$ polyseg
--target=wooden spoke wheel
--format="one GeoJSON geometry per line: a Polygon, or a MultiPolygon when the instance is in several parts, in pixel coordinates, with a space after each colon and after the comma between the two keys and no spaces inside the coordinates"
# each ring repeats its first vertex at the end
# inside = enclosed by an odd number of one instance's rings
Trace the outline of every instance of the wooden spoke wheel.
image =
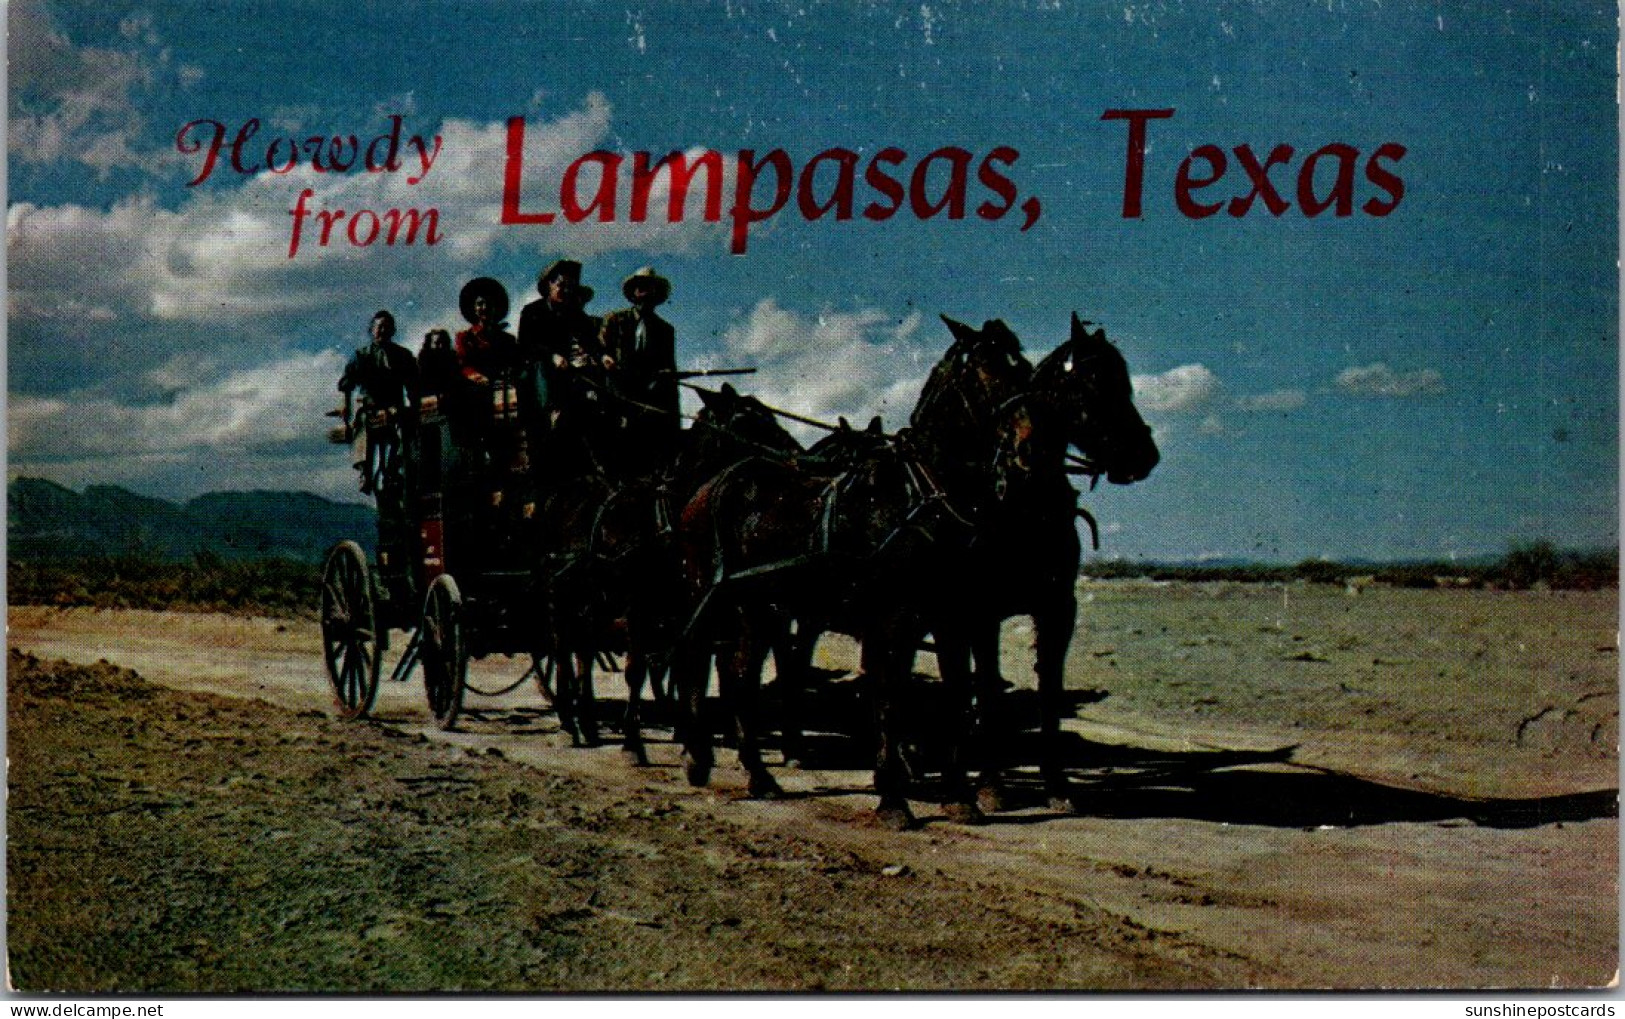
{"type": "Polygon", "coordinates": [[[320,613],[325,665],[334,694],[337,711],[343,719],[363,718],[373,706],[377,694],[382,651],[379,634],[373,582],[364,552],[354,541],[342,541],[329,552],[323,571],[320,613]]]}
{"type": "Polygon", "coordinates": [[[429,707],[441,729],[452,730],[460,712],[465,691],[468,656],[463,631],[461,594],[451,575],[442,574],[433,581],[426,596],[419,633],[419,660],[424,676],[429,707]]]}

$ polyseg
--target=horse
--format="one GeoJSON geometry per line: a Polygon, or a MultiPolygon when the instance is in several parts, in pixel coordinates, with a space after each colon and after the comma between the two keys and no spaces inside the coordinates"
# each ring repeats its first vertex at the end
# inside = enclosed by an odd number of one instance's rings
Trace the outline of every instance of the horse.
{"type": "Polygon", "coordinates": [[[940,670],[956,721],[945,780],[951,799],[950,815],[969,822],[1005,807],[1000,762],[990,748],[1005,727],[997,716],[1005,683],[998,674],[999,626],[1005,618],[1025,614],[1033,619],[1040,715],[1038,744],[1041,777],[1052,809],[1074,809],[1059,740],[1064,701],[1064,663],[1078,614],[1075,586],[1082,551],[1075,520],[1082,514],[1069,474],[1085,473],[1121,485],[1146,479],[1161,458],[1150,430],[1135,407],[1126,361],[1101,329],[1091,330],[1073,313],[1069,338],[1033,367],[1023,356],[1019,339],[1001,320],[988,321],[980,330],[943,316],[954,342],[929,377],[910,419],[914,441],[958,512],[970,520],[975,530],[928,611],[940,670]],[[971,795],[966,770],[979,772],[971,795]],[[1083,457],[1070,457],[1068,447],[1077,447],[1083,457]]]}
{"type": "Polygon", "coordinates": [[[795,455],[802,449],[759,402],[724,385],[720,392],[700,391],[704,408],[673,463],[653,475],[617,479],[604,468],[605,458],[579,455],[566,462],[577,468],[573,477],[554,478],[536,513],[536,528],[543,550],[544,629],[546,644],[559,672],[553,701],[563,727],[577,746],[596,746],[599,740],[591,664],[603,650],[626,652],[627,707],[622,726],[622,753],[634,766],[648,763],[642,735],[641,703],[644,683],[652,681],[661,700],[660,681],[669,666],[670,648],[681,617],[672,523],[681,507],[700,485],[730,464],[751,455],[795,455]]]}
{"type": "MultiPolygon", "coordinates": [[[[915,607],[922,604],[923,564],[938,540],[940,492],[907,444],[881,434],[877,426],[863,433],[846,427],[821,446],[821,456],[793,460],[752,456],[706,482],[683,509],[678,526],[678,548],[694,606],[675,679],[684,699],[683,757],[688,782],[699,787],[708,783],[713,763],[710,732],[699,716],[708,675],[703,662],[713,648],[723,697],[733,727],[740,762],[748,774],[748,794],[755,798],[777,798],[783,793],[762,760],[757,700],[766,653],[782,648],[791,629],[809,641],[832,626],[855,633],[863,643],[866,674],[885,690],[899,683],[900,645],[916,639],[915,607]]],[[[800,663],[801,650],[779,655],[781,677],[800,663]]],[[[785,725],[793,740],[794,721],[785,725]]]]}

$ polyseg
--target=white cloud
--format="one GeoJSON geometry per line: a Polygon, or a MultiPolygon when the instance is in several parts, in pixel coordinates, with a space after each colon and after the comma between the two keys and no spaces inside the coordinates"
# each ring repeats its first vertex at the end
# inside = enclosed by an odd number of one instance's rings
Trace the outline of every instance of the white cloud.
{"type": "Polygon", "coordinates": [[[146,15],[129,15],[120,24],[120,35],[129,48],[116,49],[75,45],[57,26],[47,9],[32,0],[13,3],[8,18],[8,53],[11,111],[8,123],[8,153],[23,163],[49,164],[63,161],[78,162],[93,168],[104,178],[116,167],[153,168],[134,143],[146,125],[133,95],[167,76],[167,56],[146,15]]]}
{"type": "Polygon", "coordinates": [[[1336,376],[1335,385],[1341,390],[1352,395],[1397,398],[1438,395],[1446,391],[1439,371],[1427,368],[1406,372],[1397,372],[1385,363],[1378,362],[1373,364],[1346,368],[1336,376]]]}
{"type": "MultiPolygon", "coordinates": [[[[153,465],[195,465],[198,477],[226,479],[233,458],[219,452],[320,437],[339,365],[290,352],[325,331],[341,346],[362,344],[365,319],[378,307],[396,308],[405,331],[453,323],[460,280],[484,270],[498,252],[533,250],[540,261],[563,252],[580,258],[612,250],[673,251],[708,241],[726,244],[725,227],[701,220],[704,186],[692,188],[686,222],[666,223],[667,177],[656,179],[646,223],[628,223],[631,159],[625,161],[615,224],[505,226],[500,221],[507,123],[449,120],[436,125],[407,118],[402,134],[442,135],[440,153],[418,185],[407,185],[408,172],[317,174],[305,163],[289,174],[239,178],[224,164],[172,209],[143,194],[124,198],[108,208],[17,202],[7,211],[8,319],[11,332],[11,462],[60,477],[70,461],[80,473],[66,483],[150,476],[153,465]],[[345,241],[319,246],[319,228],[308,219],[299,256],[289,259],[290,207],[307,186],[312,209],[437,209],[442,243],[356,248],[345,241]]],[[[606,98],[595,93],[562,117],[528,119],[523,209],[558,209],[558,187],[566,165],[610,139],[612,111],[606,98]]],[[[322,461],[304,454],[255,453],[270,474],[284,463],[293,486],[322,461]]],[[[371,132],[357,132],[361,146],[388,128],[387,118],[371,132]]],[[[516,309],[531,289],[527,278],[512,292],[516,309]]],[[[413,148],[402,153],[414,176],[422,171],[413,148]]],[[[128,31],[146,31],[137,18],[128,31]]]]}
{"type": "MultiPolygon", "coordinates": [[[[503,226],[500,221],[506,124],[448,120],[435,129],[408,121],[402,135],[442,136],[439,155],[417,185],[406,181],[422,172],[417,150],[404,145],[402,171],[391,173],[318,173],[305,161],[289,174],[258,173],[237,186],[220,187],[232,171],[220,164],[179,209],[164,209],[149,198],[131,197],[104,211],[70,204],[48,208],[20,202],[7,212],[13,315],[49,317],[61,308],[61,291],[70,280],[77,300],[107,317],[223,324],[261,320],[266,316],[336,307],[355,294],[455,304],[454,279],[461,270],[477,268],[499,248],[589,256],[613,250],[680,251],[707,237],[722,243],[722,227],[699,220],[700,188],[690,194],[691,215],[672,225],[665,218],[669,179],[662,173],[652,189],[649,222],[629,223],[630,158],[623,170],[616,222],[503,226]],[[427,245],[428,225],[422,226],[413,243],[387,244],[387,228],[366,248],[347,240],[346,222],[364,209],[383,217],[390,209],[435,211],[440,243],[427,245]],[[291,209],[307,187],[315,193],[306,202],[310,212],[344,210],[324,247],[314,214],[303,221],[298,253],[290,259],[291,209]]],[[[557,209],[558,184],[568,163],[600,146],[610,134],[611,105],[594,92],[581,109],[549,122],[531,123],[526,133],[523,210],[557,209]]],[[[361,146],[387,129],[387,121],[375,132],[356,135],[361,146]]],[[[266,143],[278,133],[269,129],[260,134],[266,143]]]]}
{"type": "Polygon", "coordinates": [[[14,469],[30,461],[106,457],[154,458],[238,455],[281,444],[303,442],[325,431],[324,413],[338,403],[334,383],[342,367],[337,352],[292,356],[250,369],[239,370],[174,391],[170,399],[151,404],[129,405],[83,393],[59,397],[12,396],[8,409],[8,448],[14,469]]]}
{"type": "Polygon", "coordinates": [[[1159,374],[1134,376],[1132,381],[1136,404],[1142,412],[1163,413],[1193,413],[1208,407],[1219,395],[1223,387],[1217,375],[1201,364],[1189,364],[1175,367],[1159,374]]]}
{"type": "MultiPolygon", "coordinates": [[[[722,338],[726,355],[739,366],[756,366],[759,372],[750,378],[749,390],[771,405],[832,423],[842,415],[861,428],[873,414],[882,414],[889,429],[904,426],[928,374],[941,352],[917,338],[923,318],[916,311],[901,319],[874,308],[804,315],[784,308],[771,298],[760,301],[745,318],[727,329],[722,338]]],[[[802,425],[791,428],[806,440],[821,434],[802,425]]]]}
{"type": "Polygon", "coordinates": [[[1288,388],[1255,395],[1238,397],[1234,403],[1239,410],[1253,412],[1283,412],[1295,410],[1304,406],[1307,401],[1307,395],[1302,389],[1288,388]]]}

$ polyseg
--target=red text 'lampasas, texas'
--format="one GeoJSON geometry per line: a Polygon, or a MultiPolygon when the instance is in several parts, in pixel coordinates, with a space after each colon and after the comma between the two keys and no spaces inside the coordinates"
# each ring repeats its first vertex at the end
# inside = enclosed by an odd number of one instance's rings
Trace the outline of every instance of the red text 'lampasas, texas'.
{"type": "MultiPolygon", "coordinates": [[[[919,220],[976,218],[995,223],[1019,208],[1023,233],[1039,221],[1043,203],[1033,194],[1024,198],[1011,174],[1020,158],[1019,149],[1001,144],[982,154],[957,146],[941,146],[916,158],[900,147],[884,145],[865,158],[853,148],[827,147],[799,165],[785,149],[740,149],[729,159],[715,149],[674,150],[656,159],[647,150],[627,154],[595,149],[568,163],[557,183],[557,202],[526,206],[521,197],[529,170],[524,162],[525,117],[509,118],[501,177],[501,225],[526,226],[587,223],[647,222],[657,184],[665,174],[665,223],[681,223],[689,214],[688,197],[697,185],[704,191],[699,216],[704,222],[723,222],[725,195],[732,253],[745,254],[751,227],[778,215],[790,205],[808,222],[886,221],[904,211],[919,220]],[[624,168],[631,162],[626,203],[621,202],[624,168]]],[[[1249,142],[1228,147],[1240,172],[1233,172],[1226,147],[1205,143],[1190,150],[1168,181],[1154,177],[1150,186],[1169,184],[1179,214],[1195,221],[1221,213],[1238,219],[1259,210],[1279,218],[1295,207],[1304,217],[1392,214],[1404,200],[1405,183],[1394,169],[1408,150],[1392,141],[1376,145],[1368,155],[1344,141],[1321,144],[1293,168],[1298,149],[1287,143],[1273,144],[1261,160],[1249,142]],[[1370,186],[1362,203],[1360,175],[1370,186]]],[[[176,151],[202,158],[190,187],[210,180],[223,158],[236,175],[287,174],[306,162],[314,173],[404,174],[409,187],[426,180],[443,148],[442,135],[402,134],[403,116],[391,115],[388,129],[364,142],[355,134],[299,137],[277,134],[256,141],[262,123],[253,117],[232,131],[220,120],[191,120],[176,132],[176,151]]],[[[438,208],[313,208],[314,188],[304,188],[289,211],[292,222],[287,258],[296,257],[303,243],[370,248],[438,244],[445,236],[438,208]]],[[[1126,122],[1121,217],[1134,220],[1144,216],[1149,124],[1175,116],[1170,109],[1106,109],[1101,120],[1126,122]]]]}

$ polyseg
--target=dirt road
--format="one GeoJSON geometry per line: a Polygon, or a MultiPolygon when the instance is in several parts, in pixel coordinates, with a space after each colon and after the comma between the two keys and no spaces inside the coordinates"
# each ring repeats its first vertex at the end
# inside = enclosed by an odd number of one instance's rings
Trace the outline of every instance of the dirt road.
{"type": "MultiPolygon", "coordinates": [[[[271,940],[286,983],[240,965],[147,969],[171,975],[158,986],[350,988],[1169,987],[1528,987],[1604,985],[1617,971],[1617,593],[1511,593],[1113,582],[1081,585],[1081,627],[1067,666],[1079,717],[1068,723],[1084,812],[1062,817],[1030,805],[974,829],[948,823],[935,803],[917,802],[923,830],[898,835],[872,826],[863,750],[833,739],[813,767],[780,776],[792,798],[767,804],[743,799],[743,777],[725,753],[711,790],[688,789],[665,731],[655,730],[651,768],[630,769],[614,749],[570,750],[530,684],[500,698],[470,698],[474,711],[456,734],[432,729],[419,684],[386,685],[371,724],[310,717],[329,708],[313,624],[183,614],[12,609],[9,644],[46,660],[113,661],[166,688],[221,697],[163,711],[193,717],[204,732],[168,719],[151,741],[185,757],[188,740],[208,740],[220,780],[259,776],[242,811],[338,800],[306,830],[285,837],[313,853],[331,840],[381,839],[405,813],[421,851],[529,830],[524,846],[480,845],[475,864],[453,869],[442,856],[370,863],[368,909],[321,905],[339,918],[308,945],[292,934],[271,940]],[[423,941],[415,963],[334,970],[318,962],[353,935],[383,958],[439,909],[502,950],[423,941]],[[408,878],[423,868],[459,875],[431,906],[408,878]],[[218,742],[244,728],[252,763],[218,742]],[[491,898],[555,904],[511,912],[491,898]],[[441,782],[430,767],[466,769],[441,782]]],[[[241,862],[209,856],[230,895],[300,899],[273,881],[240,888],[241,862]]],[[[1006,628],[1006,675],[1029,686],[1027,635],[1017,623],[1006,628]]],[[[478,662],[473,683],[494,690],[519,676],[523,662],[478,662]]],[[[225,838],[186,806],[160,814],[202,838],[225,838]]],[[[119,832],[95,824],[70,836],[116,853],[119,832]]],[[[853,649],[833,641],[819,651],[826,669],[850,668],[853,649]]],[[[45,769],[38,793],[61,795],[68,778],[45,769]]],[[[161,769],[169,786],[193,782],[192,772],[161,769]]],[[[625,697],[607,677],[601,694],[625,697]]],[[[149,743],[143,728],[124,747],[149,743]]]]}

